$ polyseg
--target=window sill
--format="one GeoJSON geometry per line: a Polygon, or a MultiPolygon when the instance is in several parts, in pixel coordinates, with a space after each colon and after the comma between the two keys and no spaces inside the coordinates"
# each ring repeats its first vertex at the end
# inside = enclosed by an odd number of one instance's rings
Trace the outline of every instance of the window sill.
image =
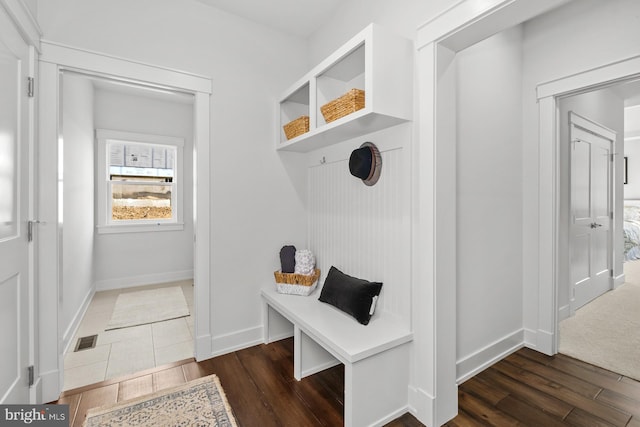
{"type": "Polygon", "coordinates": [[[184,229],[184,223],[151,223],[147,224],[133,224],[105,225],[97,226],[98,234],[134,233],[170,231],[180,231],[184,229]]]}

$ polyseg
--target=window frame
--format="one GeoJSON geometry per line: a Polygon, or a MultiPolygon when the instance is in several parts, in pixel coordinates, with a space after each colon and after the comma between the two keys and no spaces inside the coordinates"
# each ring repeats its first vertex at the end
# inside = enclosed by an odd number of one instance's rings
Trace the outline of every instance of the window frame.
{"type": "Polygon", "coordinates": [[[184,229],[184,202],[183,181],[184,139],[179,137],[145,134],[103,129],[96,129],[96,146],[97,160],[96,171],[97,193],[97,230],[99,234],[138,232],[169,231],[179,231],[184,229]],[[124,220],[113,221],[112,217],[111,188],[112,184],[108,162],[109,157],[108,150],[109,144],[113,142],[124,144],[146,144],[170,146],[176,149],[172,197],[172,205],[173,219],[124,220]]]}

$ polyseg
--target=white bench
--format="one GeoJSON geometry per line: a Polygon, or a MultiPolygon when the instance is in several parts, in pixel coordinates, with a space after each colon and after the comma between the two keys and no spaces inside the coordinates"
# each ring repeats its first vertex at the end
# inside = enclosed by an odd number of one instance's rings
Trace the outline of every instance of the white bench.
{"type": "Polygon", "coordinates": [[[414,336],[405,323],[391,314],[377,310],[368,325],[361,325],[355,319],[335,308],[318,300],[318,290],[309,296],[286,295],[277,293],[274,285],[262,287],[264,332],[265,344],[294,335],[294,377],[298,380],[340,363],[345,365],[344,425],[348,427],[359,427],[385,424],[407,411],[409,372],[409,346],[414,336]]]}

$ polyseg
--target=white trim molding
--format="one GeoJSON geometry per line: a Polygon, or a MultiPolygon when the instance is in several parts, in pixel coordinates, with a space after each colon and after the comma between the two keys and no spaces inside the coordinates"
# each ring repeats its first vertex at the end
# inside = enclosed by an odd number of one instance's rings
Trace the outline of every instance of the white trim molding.
{"type": "Polygon", "coordinates": [[[418,28],[417,39],[417,75],[419,91],[418,138],[413,147],[413,193],[412,274],[414,345],[410,390],[411,411],[426,425],[442,425],[457,414],[456,336],[456,273],[455,220],[456,203],[455,182],[456,175],[455,144],[450,143],[455,134],[455,82],[450,65],[457,52],[507,28],[514,26],[567,2],[568,0],[463,0],[418,28]]]}
{"type": "Polygon", "coordinates": [[[457,362],[457,383],[460,384],[509,355],[524,347],[524,337],[525,333],[524,329],[520,329],[506,336],[462,359],[457,362]]]}
{"type": "Polygon", "coordinates": [[[30,45],[35,47],[38,52],[40,51],[40,40],[42,35],[42,31],[37,21],[28,7],[23,0],[0,0],[0,7],[4,8],[14,22],[18,30],[21,34],[24,40],[30,45]]]}
{"type": "Polygon", "coordinates": [[[63,353],[66,354],[72,344],[72,340],[75,335],[95,293],[95,289],[93,287],[86,295],[82,303],[79,308],[76,312],[68,328],[64,331],[63,338],[63,353]]]}
{"type": "Polygon", "coordinates": [[[232,333],[214,336],[212,340],[212,351],[210,357],[214,357],[260,344],[264,343],[263,332],[264,334],[263,325],[254,327],[232,332],[232,333]]]}
{"type": "Polygon", "coordinates": [[[100,280],[95,282],[94,284],[96,291],[104,291],[118,289],[123,289],[141,286],[165,283],[189,280],[194,278],[194,270],[184,270],[182,271],[178,271],[131,276],[100,280]]]}
{"type": "MultiPolygon", "coordinates": [[[[560,191],[558,179],[559,171],[559,157],[557,115],[559,97],[586,92],[640,77],[640,55],[637,55],[538,85],[537,90],[539,118],[539,239],[539,276],[538,287],[539,291],[538,324],[536,349],[550,355],[557,353],[558,347],[558,328],[559,310],[557,305],[558,277],[558,251],[559,203],[560,191]]],[[[624,274],[614,277],[614,287],[624,279],[624,274]]]]}

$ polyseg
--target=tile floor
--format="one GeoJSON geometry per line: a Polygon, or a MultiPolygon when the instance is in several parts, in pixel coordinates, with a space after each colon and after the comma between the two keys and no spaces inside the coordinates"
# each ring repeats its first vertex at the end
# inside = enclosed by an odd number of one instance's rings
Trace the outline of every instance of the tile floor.
{"type": "Polygon", "coordinates": [[[194,322],[192,316],[144,325],[120,329],[105,331],[105,327],[111,316],[117,297],[120,293],[172,286],[181,286],[191,314],[193,314],[193,280],[187,280],[156,285],[106,291],[96,292],[64,358],[64,390],[70,389],[129,374],[157,366],[192,357],[194,352],[194,322]],[[98,334],[96,348],[73,352],[78,338],[98,334]]]}

